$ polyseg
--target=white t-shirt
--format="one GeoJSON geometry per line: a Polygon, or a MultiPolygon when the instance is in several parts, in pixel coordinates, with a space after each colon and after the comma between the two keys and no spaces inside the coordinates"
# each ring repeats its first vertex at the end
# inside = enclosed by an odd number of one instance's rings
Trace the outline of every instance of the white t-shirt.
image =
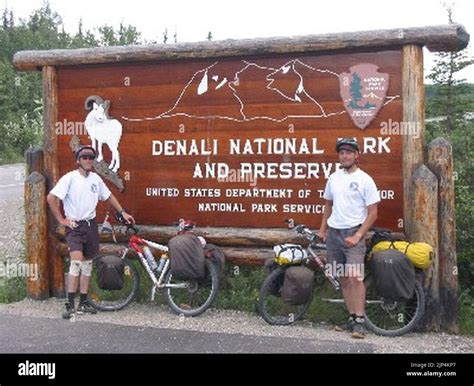
{"type": "Polygon", "coordinates": [[[56,185],[50,193],[62,200],[66,218],[77,221],[84,220],[89,220],[96,217],[96,208],[98,200],[105,201],[110,197],[111,193],[101,178],[95,173],[91,171],[87,177],[82,175],[77,169],[68,173],[61,177],[56,185]]]}
{"type": "Polygon", "coordinates": [[[337,229],[347,229],[362,224],[366,219],[368,214],[367,207],[380,201],[380,197],[374,181],[369,175],[360,169],[350,173],[344,169],[340,169],[329,176],[323,196],[324,199],[333,201],[332,213],[327,222],[330,227],[337,229]]]}

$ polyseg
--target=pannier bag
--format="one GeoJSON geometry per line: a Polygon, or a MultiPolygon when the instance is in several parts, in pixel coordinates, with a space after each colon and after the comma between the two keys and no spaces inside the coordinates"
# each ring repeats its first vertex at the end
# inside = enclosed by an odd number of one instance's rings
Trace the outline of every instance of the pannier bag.
{"type": "Polygon", "coordinates": [[[389,249],[382,251],[374,252],[370,263],[371,271],[375,280],[375,285],[378,294],[385,299],[391,301],[409,300],[413,297],[415,286],[415,272],[412,262],[401,252],[394,249],[389,249]]]}
{"type": "Polygon", "coordinates": [[[406,241],[382,241],[373,246],[372,252],[374,252],[387,250],[392,248],[397,250],[405,254],[415,267],[422,269],[426,269],[431,265],[433,258],[433,248],[429,244],[421,242],[416,242],[410,243],[406,241]]]}
{"type": "Polygon", "coordinates": [[[280,244],[282,245],[277,245],[273,247],[274,252],[276,257],[275,256],[275,260],[279,265],[296,264],[300,264],[307,255],[305,250],[299,245],[295,244],[280,244]]]}
{"type": "Polygon", "coordinates": [[[219,277],[219,281],[222,281],[224,277],[225,261],[225,255],[221,249],[215,245],[206,243],[204,247],[204,251],[205,257],[211,261],[215,266],[217,270],[219,277]]]}
{"type": "MultiPolygon", "coordinates": [[[[277,277],[271,284],[270,282],[269,291],[270,293],[275,296],[280,297],[281,295],[281,289],[283,285],[285,275],[283,271],[282,274],[277,277]]],[[[280,266],[278,264],[273,257],[269,259],[266,259],[264,263],[264,268],[268,275],[274,271],[274,270],[280,266]]]]}
{"type": "Polygon", "coordinates": [[[103,290],[119,290],[123,288],[124,284],[124,269],[125,265],[123,261],[120,257],[111,255],[107,255],[99,258],[97,262],[97,280],[99,288],[103,290]]]}
{"type": "Polygon", "coordinates": [[[198,237],[193,234],[187,233],[173,237],[168,243],[169,250],[171,274],[178,279],[189,280],[203,280],[205,276],[205,261],[204,250],[198,237]]]}
{"type": "Polygon", "coordinates": [[[281,297],[286,303],[294,305],[300,305],[306,303],[311,297],[314,284],[314,272],[308,268],[303,266],[295,266],[293,267],[289,267],[285,272],[283,285],[281,289],[281,297]]]}

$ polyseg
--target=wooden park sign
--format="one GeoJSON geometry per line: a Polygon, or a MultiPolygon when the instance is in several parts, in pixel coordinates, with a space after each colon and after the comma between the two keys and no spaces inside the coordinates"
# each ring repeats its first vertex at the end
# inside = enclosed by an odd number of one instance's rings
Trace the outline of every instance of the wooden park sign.
{"type": "MultiPolygon", "coordinates": [[[[48,191],[61,175],[76,167],[71,151],[80,143],[97,145],[102,154],[96,163],[96,171],[104,177],[120,200],[134,215],[146,236],[164,242],[173,234],[170,224],[180,218],[193,218],[208,239],[224,247],[228,259],[237,263],[259,263],[270,254],[270,246],[275,242],[294,241],[294,237],[284,229],[284,219],[291,217],[314,228],[319,226],[324,209],[323,190],[328,177],[339,167],[335,144],[340,137],[356,137],[361,145],[360,167],[374,178],[382,198],[376,225],[405,233],[409,239],[421,227],[416,215],[424,211],[423,202],[413,202],[413,172],[424,163],[424,100],[422,46],[435,50],[459,50],[467,45],[469,37],[461,25],[452,25],[268,39],[66,50],[18,52],[13,59],[18,70],[43,70],[45,116],[44,173],[48,191]]],[[[61,231],[56,228],[53,217],[49,214],[48,246],[50,255],[65,254],[61,231]]],[[[62,291],[62,267],[55,259],[50,270],[50,288],[54,294],[62,291]]],[[[99,219],[103,218],[106,208],[100,208],[99,219]]],[[[424,240],[437,245],[437,240],[424,240]]]]}

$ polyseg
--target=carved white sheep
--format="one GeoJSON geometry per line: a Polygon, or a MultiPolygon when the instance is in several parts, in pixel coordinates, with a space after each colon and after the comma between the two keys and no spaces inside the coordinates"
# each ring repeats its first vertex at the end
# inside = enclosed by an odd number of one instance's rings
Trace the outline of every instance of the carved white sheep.
{"type": "Polygon", "coordinates": [[[122,126],[119,121],[108,116],[108,110],[110,105],[110,101],[104,101],[100,96],[89,96],[85,102],[85,108],[90,111],[87,116],[85,122],[85,127],[91,139],[93,148],[98,151],[98,156],[97,161],[99,162],[103,160],[102,148],[103,143],[107,144],[112,154],[112,158],[108,168],[116,173],[120,167],[120,155],[118,149],[122,133],[122,126]]]}

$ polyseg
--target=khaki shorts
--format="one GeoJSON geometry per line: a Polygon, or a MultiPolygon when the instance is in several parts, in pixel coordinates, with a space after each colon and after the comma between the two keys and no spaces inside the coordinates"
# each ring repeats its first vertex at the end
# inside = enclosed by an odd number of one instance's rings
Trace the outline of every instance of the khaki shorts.
{"type": "Polygon", "coordinates": [[[326,241],[327,251],[327,262],[330,264],[363,264],[366,251],[366,247],[365,238],[362,238],[359,243],[352,247],[347,246],[344,240],[346,238],[352,236],[360,229],[360,225],[358,226],[346,229],[336,229],[329,227],[326,241]]]}
{"type": "Polygon", "coordinates": [[[81,251],[83,254],[85,259],[93,259],[99,252],[99,247],[100,241],[97,222],[93,219],[88,221],[77,221],[78,226],[73,229],[66,227],[66,240],[70,252],[77,251],[81,251]]]}

